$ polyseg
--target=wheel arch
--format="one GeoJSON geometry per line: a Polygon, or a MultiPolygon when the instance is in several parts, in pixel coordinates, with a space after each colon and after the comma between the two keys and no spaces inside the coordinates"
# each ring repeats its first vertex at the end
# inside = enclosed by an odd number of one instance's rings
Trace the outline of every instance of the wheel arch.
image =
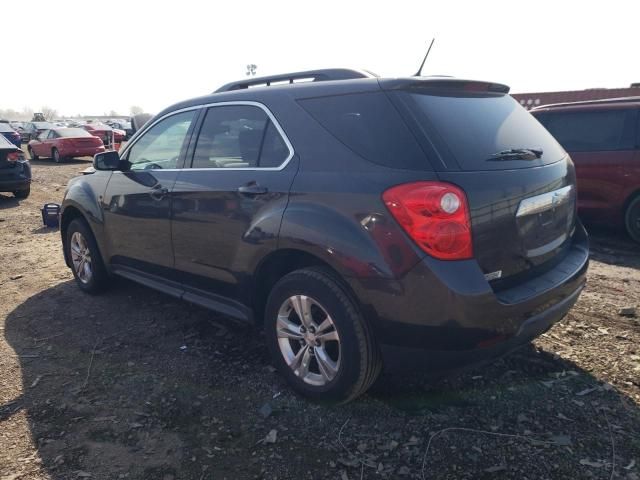
{"type": "Polygon", "coordinates": [[[69,258],[68,259],[67,249],[65,248],[66,234],[69,225],[74,219],[80,218],[84,220],[87,224],[91,228],[88,221],[79,208],[73,205],[70,205],[65,208],[62,213],[60,219],[60,230],[61,238],[63,246],[63,253],[66,265],[71,269],[71,262],[69,258]]]}
{"type": "Polygon", "coordinates": [[[256,324],[261,325],[264,319],[264,311],[269,294],[276,283],[286,275],[296,270],[313,267],[321,268],[340,284],[347,294],[359,305],[357,298],[349,284],[343,277],[339,271],[323,259],[311,253],[302,250],[291,248],[285,248],[273,252],[266,256],[258,265],[253,274],[253,293],[251,301],[256,324]]]}

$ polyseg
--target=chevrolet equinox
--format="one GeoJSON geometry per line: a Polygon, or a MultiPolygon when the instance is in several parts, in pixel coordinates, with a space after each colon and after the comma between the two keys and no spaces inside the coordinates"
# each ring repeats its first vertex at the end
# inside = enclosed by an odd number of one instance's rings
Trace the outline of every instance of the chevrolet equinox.
{"type": "Polygon", "coordinates": [[[61,212],[61,232],[65,259],[82,291],[98,293],[118,275],[244,322],[261,324],[276,367],[297,392],[317,400],[348,401],[368,390],[382,369],[444,371],[491,359],[532,340],[560,320],[575,303],[585,283],[588,260],[587,234],[576,216],[575,171],[570,157],[546,130],[508,94],[506,85],[441,77],[380,78],[359,70],[329,69],[250,79],[225,85],[212,94],[171,105],[144,125],[121,151],[96,154],[92,171],[69,182],[61,212]]]}

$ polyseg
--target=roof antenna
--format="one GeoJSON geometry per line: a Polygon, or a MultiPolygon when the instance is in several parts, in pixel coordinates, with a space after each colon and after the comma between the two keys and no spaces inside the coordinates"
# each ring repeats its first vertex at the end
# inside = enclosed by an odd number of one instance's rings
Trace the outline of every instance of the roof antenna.
{"type": "Polygon", "coordinates": [[[421,74],[424,65],[432,47],[435,40],[435,38],[433,38],[431,42],[424,58],[421,64],[419,69],[415,75],[413,75],[417,77],[422,75],[421,74]]]}

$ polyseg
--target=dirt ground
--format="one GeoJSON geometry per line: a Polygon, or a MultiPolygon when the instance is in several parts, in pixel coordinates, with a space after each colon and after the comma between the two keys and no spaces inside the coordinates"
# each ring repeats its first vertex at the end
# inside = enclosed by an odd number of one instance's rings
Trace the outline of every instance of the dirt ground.
{"type": "Polygon", "coordinates": [[[39,209],[46,201],[61,202],[67,180],[89,165],[87,160],[59,165],[45,160],[34,162],[34,181],[31,198],[19,202],[8,194],[0,194],[0,480],[53,479],[317,479],[403,478],[434,479],[640,479],[640,317],[618,315],[621,307],[640,307],[640,250],[621,233],[592,231],[593,250],[588,286],[570,315],[532,345],[490,365],[443,380],[385,375],[368,395],[346,406],[327,406],[310,403],[293,394],[271,367],[259,332],[239,329],[207,311],[122,280],[106,294],[92,297],[77,290],[62,257],[58,230],[42,228],[39,209]]]}

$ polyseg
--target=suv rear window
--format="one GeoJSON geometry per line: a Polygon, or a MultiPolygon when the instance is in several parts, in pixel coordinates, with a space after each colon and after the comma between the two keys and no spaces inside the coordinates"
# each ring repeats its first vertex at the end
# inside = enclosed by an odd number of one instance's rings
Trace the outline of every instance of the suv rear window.
{"type": "Polygon", "coordinates": [[[341,95],[299,100],[300,105],[329,132],[350,149],[368,161],[391,168],[418,170],[432,170],[424,153],[395,108],[383,92],[341,95]]]}
{"type": "Polygon", "coordinates": [[[631,109],[617,109],[615,110],[581,111],[547,112],[537,115],[538,119],[563,146],[566,150],[574,152],[601,151],[630,150],[636,145],[634,137],[635,131],[636,111],[631,109]]]}
{"type": "Polygon", "coordinates": [[[516,101],[510,95],[476,95],[461,93],[435,93],[431,89],[429,92],[401,91],[393,93],[403,106],[407,108],[427,141],[433,145],[448,166],[448,158],[453,158],[462,170],[495,170],[534,167],[556,162],[564,157],[565,153],[556,140],[516,101]],[[544,150],[541,159],[531,160],[511,160],[491,161],[492,155],[507,150],[532,148],[544,150]]]}

